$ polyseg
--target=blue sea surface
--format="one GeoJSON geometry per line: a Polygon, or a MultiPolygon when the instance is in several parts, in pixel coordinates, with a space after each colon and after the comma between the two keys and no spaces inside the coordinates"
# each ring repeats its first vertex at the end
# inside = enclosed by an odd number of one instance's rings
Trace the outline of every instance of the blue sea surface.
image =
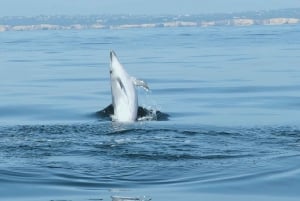
{"type": "Polygon", "coordinates": [[[0,200],[25,201],[40,201],[141,200],[166,201],[231,200],[299,200],[300,192],[300,33],[300,25],[281,25],[283,26],[207,27],[121,29],[0,32],[0,200]],[[159,110],[170,115],[169,121],[141,121],[130,124],[124,124],[96,118],[94,114],[111,103],[109,72],[109,50],[115,50],[129,74],[146,81],[150,88],[150,93],[138,88],[140,106],[159,110]]]}

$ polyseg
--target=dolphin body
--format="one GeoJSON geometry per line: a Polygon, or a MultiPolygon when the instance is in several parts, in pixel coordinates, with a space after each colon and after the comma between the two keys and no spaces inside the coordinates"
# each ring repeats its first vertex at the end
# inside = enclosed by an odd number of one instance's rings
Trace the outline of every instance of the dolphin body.
{"type": "Polygon", "coordinates": [[[114,121],[123,122],[133,122],[140,119],[157,120],[168,120],[169,115],[159,111],[149,110],[138,106],[138,98],[135,86],[142,87],[148,91],[149,87],[145,81],[137,79],[129,75],[125,70],[123,66],[120,62],[115,52],[111,50],[110,55],[110,79],[111,83],[112,103],[101,111],[96,112],[96,116],[103,118],[109,118],[114,121]]]}

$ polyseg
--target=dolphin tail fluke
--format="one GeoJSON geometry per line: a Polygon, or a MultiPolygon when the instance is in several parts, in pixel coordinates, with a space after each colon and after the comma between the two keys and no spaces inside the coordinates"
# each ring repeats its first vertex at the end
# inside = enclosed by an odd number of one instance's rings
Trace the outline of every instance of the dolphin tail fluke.
{"type": "Polygon", "coordinates": [[[144,80],[140,80],[136,78],[132,77],[133,82],[135,86],[141,87],[145,89],[147,91],[151,90],[150,89],[147,84],[144,80]]]}

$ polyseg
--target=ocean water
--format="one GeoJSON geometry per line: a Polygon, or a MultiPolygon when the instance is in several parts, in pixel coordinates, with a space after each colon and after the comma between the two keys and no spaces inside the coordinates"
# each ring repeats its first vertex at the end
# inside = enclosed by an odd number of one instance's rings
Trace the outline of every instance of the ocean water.
{"type": "Polygon", "coordinates": [[[134,200],[173,201],[189,200],[298,200],[300,195],[300,48],[300,25],[286,25],[280,26],[163,28],[111,30],[85,30],[6,32],[0,33],[0,200],[25,201],[47,201],[134,200]],[[109,50],[115,50],[128,73],[146,81],[151,89],[150,93],[138,88],[140,106],[157,109],[170,115],[169,121],[142,121],[129,124],[123,124],[95,118],[93,114],[111,103],[109,76],[109,50]]]}

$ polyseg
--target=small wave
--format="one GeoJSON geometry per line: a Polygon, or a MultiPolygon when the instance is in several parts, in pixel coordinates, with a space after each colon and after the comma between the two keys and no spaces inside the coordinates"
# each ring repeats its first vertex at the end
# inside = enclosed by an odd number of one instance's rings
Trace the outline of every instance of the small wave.
{"type": "Polygon", "coordinates": [[[125,188],[129,186],[170,184],[175,185],[188,185],[196,182],[201,189],[204,185],[215,186],[221,184],[231,184],[258,180],[262,182],[269,181],[271,175],[281,179],[298,173],[297,168],[290,165],[278,172],[273,172],[277,165],[287,164],[299,157],[296,153],[300,150],[296,143],[299,138],[299,129],[290,127],[252,128],[220,128],[179,125],[138,123],[129,125],[117,124],[110,122],[100,122],[93,124],[71,125],[29,125],[0,127],[0,159],[5,162],[0,165],[0,183],[21,183],[28,182],[42,185],[75,187],[84,188],[125,188]],[[275,164],[268,169],[264,169],[268,163],[275,164]]]}
{"type": "Polygon", "coordinates": [[[144,196],[140,197],[133,197],[117,196],[111,196],[112,200],[113,201],[148,201],[153,200],[149,197],[144,196]]]}

